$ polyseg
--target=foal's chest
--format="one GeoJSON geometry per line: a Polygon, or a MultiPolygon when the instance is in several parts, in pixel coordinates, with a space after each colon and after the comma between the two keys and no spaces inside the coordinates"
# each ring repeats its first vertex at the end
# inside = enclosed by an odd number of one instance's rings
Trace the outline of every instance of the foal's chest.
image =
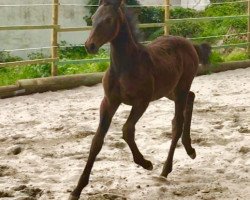
{"type": "Polygon", "coordinates": [[[120,97],[122,102],[129,105],[132,105],[141,101],[148,101],[151,99],[152,93],[153,84],[150,79],[148,79],[144,77],[143,78],[140,76],[121,76],[118,80],[120,97]]]}

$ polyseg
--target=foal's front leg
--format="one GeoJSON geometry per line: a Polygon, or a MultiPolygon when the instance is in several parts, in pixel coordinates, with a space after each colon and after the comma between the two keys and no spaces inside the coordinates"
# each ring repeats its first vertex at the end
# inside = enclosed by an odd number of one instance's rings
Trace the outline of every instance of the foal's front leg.
{"type": "Polygon", "coordinates": [[[97,155],[100,151],[102,147],[104,140],[104,138],[109,128],[112,118],[120,104],[119,102],[111,102],[105,97],[102,102],[100,109],[100,121],[98,129],[92,141],[92,142],[88,159],[84,170],[75,189],[71,194],[69,198],[69,200],[78,200],[80,196],[81,192],[86,185],[88,184],[89,180],[90,173],[97,155]]]}
{"type": "Polygon", "coordinates": [[[123,139],[126,141],[130,148],[132,152],[134,161],[137,164],[148,170],[152,170],[153,168],[153,166],[151,162],[145,159],[139,150],[135,142],[135,126],[136,124],[147,108],[148,107],[148,103],[141,103],[143,104],[138,104],[133,106],[130,114],[126,122],[123,127],[123,139]]]}

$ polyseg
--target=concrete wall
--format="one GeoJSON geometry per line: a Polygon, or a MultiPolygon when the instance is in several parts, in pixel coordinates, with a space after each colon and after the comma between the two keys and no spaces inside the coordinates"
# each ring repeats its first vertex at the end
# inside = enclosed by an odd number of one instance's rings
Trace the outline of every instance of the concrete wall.
{"type": "MultiPolygon", "coordinates": [[[[52,5],[45,5],[41,6],[8,7],[10,6],[2,7],[0,6],[0,26],[29,25],[48,25],[52,23],[52,5]]],[[[0,50],[18,49],[40,47],[46,47],[50,46],[51,34],[51,30],[32,30],[30,31],[0,31],[0,50]]],[[[64,27],[79,27],[87,25],[83,19],[83,17],[89,12],[82,6],[60,6],[59,16],[59,24],[64,27]]],[[[83,44],[84,40],[87,36],[88,32],[73,32],[69,33],[61,33],[59,37],[59,41],[66,41],[70,44],[83,44]]],[[[50,0],[0,0],[0,5],[14,5],[35,4],[50,4],[54,1],[50,0]]],[[[84,0],[60,0],[61,3],[74,4],[84,4],[84,0]]],[[[35,51],[33,50],[31,51],[18,51],[11,53],[25,58],[30,53],[35,51]]],[[[49,54],[47,49],[44,53],[49,54]]]]}

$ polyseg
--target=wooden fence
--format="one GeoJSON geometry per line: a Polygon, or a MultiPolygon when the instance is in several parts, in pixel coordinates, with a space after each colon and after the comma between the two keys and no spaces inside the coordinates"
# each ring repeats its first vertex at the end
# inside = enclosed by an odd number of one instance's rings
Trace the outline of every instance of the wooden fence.
{"type": "MultiPolygon", "coordinates": [[[[59,14],[60,0],[52,0],[51,8],[52,10],[52,24],[48,25],[19,26],[8,26],[0,27],[0,31],[15,30],[33,30],[48,29],[52,30],[51,43],[51,58],[31,60],[21,61],[12,62],[0,63],[0,68],[5,67],[9,67],[27,65],[31,64],[52,63],[51,72],[51,76],[57,76],[57,66],[60,62],[61,64],[72,63],[77,64],[81,63],[94,62],[99,62],[108,61],[108,59],[92,59],[76,60],[60,61],[58,57],[58,34],[61,32],[65,32],[86,31],[91,30],[91,26],[77,27],[61,27],[58,23],[59,14]]],[[[164,4],[162,6],[164,7],[165,11],[164,23],[158,23],[140,24],[139,27],[141,28],[164,27],[164,34],[167,35],[169,34],[169,23],[177,23],[185,21],[205,21],[223,19],[246,18],[247,16],[248,20],[247,41],[243,43],[228,45],[218,46],[213,48],[224,48],[230,46],[247,46],[249,54],[250,56],[250,0],[242,1],[238,1],[248,3],[247,15],[229,16],[212,17],[194,18],[174,19],[170,19],[170,9],[171,5],[169,0],[163,0],[164,4]]]]}

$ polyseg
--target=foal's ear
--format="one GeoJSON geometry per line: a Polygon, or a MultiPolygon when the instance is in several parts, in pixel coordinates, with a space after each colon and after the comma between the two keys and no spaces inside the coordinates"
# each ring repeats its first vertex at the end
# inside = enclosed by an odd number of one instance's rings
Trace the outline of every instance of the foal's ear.
{"type": "Polygon", "coordinates": [[[116,8],[118,9],[125,1],[126,0],[100,0],[99,3],[101,2],[102,3],[106,3],[112,5],[116,8]]]}
{"type": "Polygon", "coordinates": [[[125,0],[112,0],[114,3],[115,1],[114,5],[115,9],[116,7],[117,9],[125,4],[125,0]]]}

